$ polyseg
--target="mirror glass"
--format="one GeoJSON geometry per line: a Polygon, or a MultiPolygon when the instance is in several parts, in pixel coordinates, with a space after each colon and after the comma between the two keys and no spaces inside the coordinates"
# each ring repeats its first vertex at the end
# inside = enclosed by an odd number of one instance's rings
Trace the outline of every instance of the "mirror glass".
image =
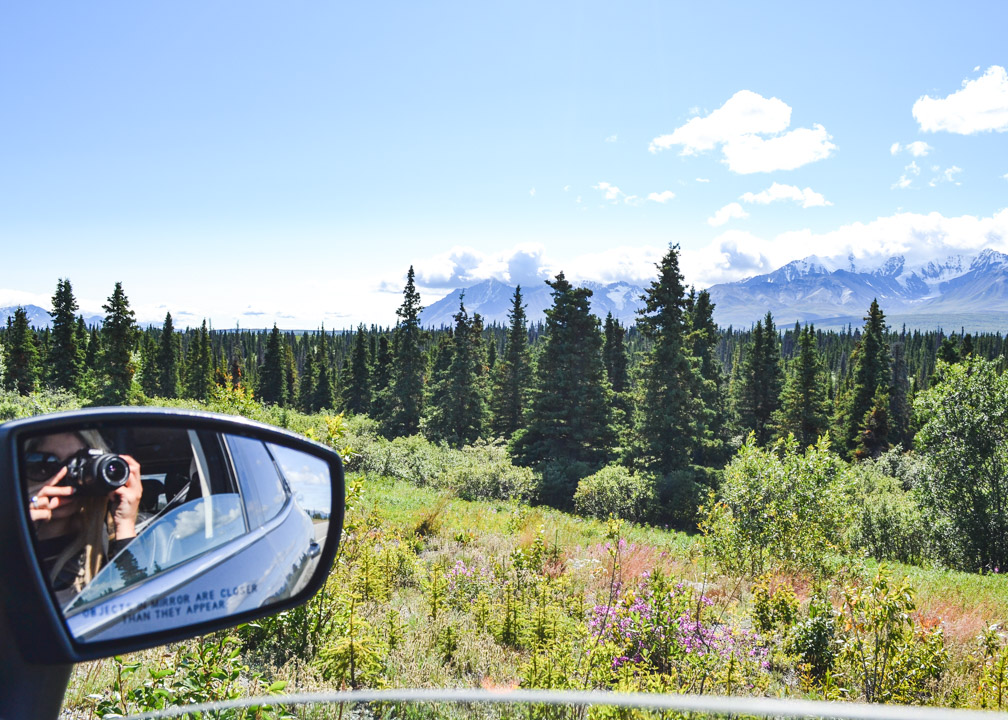
{"type": "Polygon", "coordinates": [[[19,467],[33,529],[37,559],[73,636],[79,641],[92,642],[178,628],[274,604],[298,593],[312,577],[328,532],[333,499],[329,464],[323,459],[278,443],[204,429],[105,423],[99,426],[30,436],[21,440],[19,467]]]}

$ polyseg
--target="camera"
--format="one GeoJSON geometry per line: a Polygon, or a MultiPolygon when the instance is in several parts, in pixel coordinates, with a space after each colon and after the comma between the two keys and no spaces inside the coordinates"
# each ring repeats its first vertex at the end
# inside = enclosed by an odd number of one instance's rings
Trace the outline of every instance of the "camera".
{"type": "Polygon", "coordinates": [[[59,484],[75,487],[80,494],[99,496],[105,495],[125,485],[131,472],[128,463],[119,454],[107,453],[94,449],[83,449],[76,453],[66,462],[67,474],[59,484]]]}

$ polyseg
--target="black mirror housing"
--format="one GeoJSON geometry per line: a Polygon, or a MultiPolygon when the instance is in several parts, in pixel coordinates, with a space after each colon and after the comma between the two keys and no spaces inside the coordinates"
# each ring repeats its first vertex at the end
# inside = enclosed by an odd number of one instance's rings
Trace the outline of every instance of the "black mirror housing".
{"type": "Polygon", "coordinates": [[[241,418],[187,410],[147,408],[96,408],[22,419],[0,425],[0,564],[7,582],[2,586],[3,618],[23,660],[32,665],[60,665],[143,649],[225,628],[299,605],[309,599],[325,582],[337,552],[343,521],[345,486],[341,459],[335,451],[290,432],[241,418]],[[125,549],[114,551],[88,587],[68,599],[59,592],[44,565],[39,518],[33,519],[33,508],[46,505],[29,479],[52,467],[53,457],[33,450],[48,438],[73,436],[119,438],[121,447],[102,450],[117,453],[136,465],[136,487],[141,487],[139,466],[144,465],[142,506],[145,519],[125,549]],[[265,578],[241,559],[263,552],[262,548],[296,544],[299,575],[288,567],[287,577],[265,578]],[[320,468],[311,478],[316,497],[305,499],[288,477],[296,474],[284,462],[320,468]],[[272,480],[251,482],[264,466],[272,480]],[[216,578],[213,591],[208,583],[192,585],[199,578],[216,578]],[[172,619],[185,611],[189,618],[172,619]],[[139,465],[126,453],[137,454],[139,465]]]}

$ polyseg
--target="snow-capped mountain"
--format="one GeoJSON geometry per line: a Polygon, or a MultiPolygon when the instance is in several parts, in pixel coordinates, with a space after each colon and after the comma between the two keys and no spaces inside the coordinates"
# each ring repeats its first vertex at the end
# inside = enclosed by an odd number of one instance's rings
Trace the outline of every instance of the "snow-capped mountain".
{"type": "MultiPolygon", "coordinates": [[[[435,328],[454,325],[454,315],[458,312],[460,295],[464,293],[464,304],[468,314],[479,313],[483,318],[484,324],[498,323],[504,325],[508,324],[508,313],[511,309],[515,287],[490,278],[467,288],[456,289],[422,311],[420,318],[422,326],[435,328]]],[[[593,291],[590,300],[592,313],[602,319],[610,312],[624,325],[632,325],[636,319],[636,311],[641,305],[640,298],[644,292],[643,288],[624,282],[607,284],[588,282],[581,285],[593,291]]],[[[529,322],[534,323],[545,320],[545,310],[552,306],[551,289],[544,282],[529,286],[521,286],[522,301],[526,306],[526,315],[529,322]]]]}
{"type": "MultiPolygon", "coordinates": [[[[19,307],[23,307],[26,312],[29,325],[37,329],[48,328],[52,326],[52,319],[48,311],[38,306],[29,304],[21,306],[16,305],[0,308],[0,322],[5,328],[8,319],[13,317],[15,310],[19,307]]],[[[85,315],[84,319],[87,326],[97,325],[101,325],[104,319],[101,315],[85,315]]]]}
{"type": "Polygon", "coordinates": [[[852,257],[841,263],[831,263],[814,256],[794,261],[773,272],[732,283],[719,284],[709,288],[715,307],[715,319],[722,326],[748,327],[769,309],[779,325],[801,322],[812,322],[823,327],[860,323],[872,300],[876,298],[892,324],[905,323],[909,326],[928,328],[969,326],[980,331],[1008,328],[1008,255],[987,249],[975,255],[957,254],[911,266],[903,256],[894,256],[875,266],[859,266],[852,257]]]}

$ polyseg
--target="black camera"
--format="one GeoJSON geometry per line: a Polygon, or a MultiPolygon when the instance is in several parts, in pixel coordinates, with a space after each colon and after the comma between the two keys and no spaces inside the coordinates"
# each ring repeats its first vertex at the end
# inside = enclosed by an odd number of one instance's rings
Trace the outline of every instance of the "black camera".
{"type": "Polygon", "coordinates": [[[119,455],[95,449],[82,449],[71,457],[66,463],[67,471],[66,475],[58,484],[75,487],[80,494],[99,496],[105,495],[125,485],[129,477],[130,471],[128,463],[119,455]]]}

